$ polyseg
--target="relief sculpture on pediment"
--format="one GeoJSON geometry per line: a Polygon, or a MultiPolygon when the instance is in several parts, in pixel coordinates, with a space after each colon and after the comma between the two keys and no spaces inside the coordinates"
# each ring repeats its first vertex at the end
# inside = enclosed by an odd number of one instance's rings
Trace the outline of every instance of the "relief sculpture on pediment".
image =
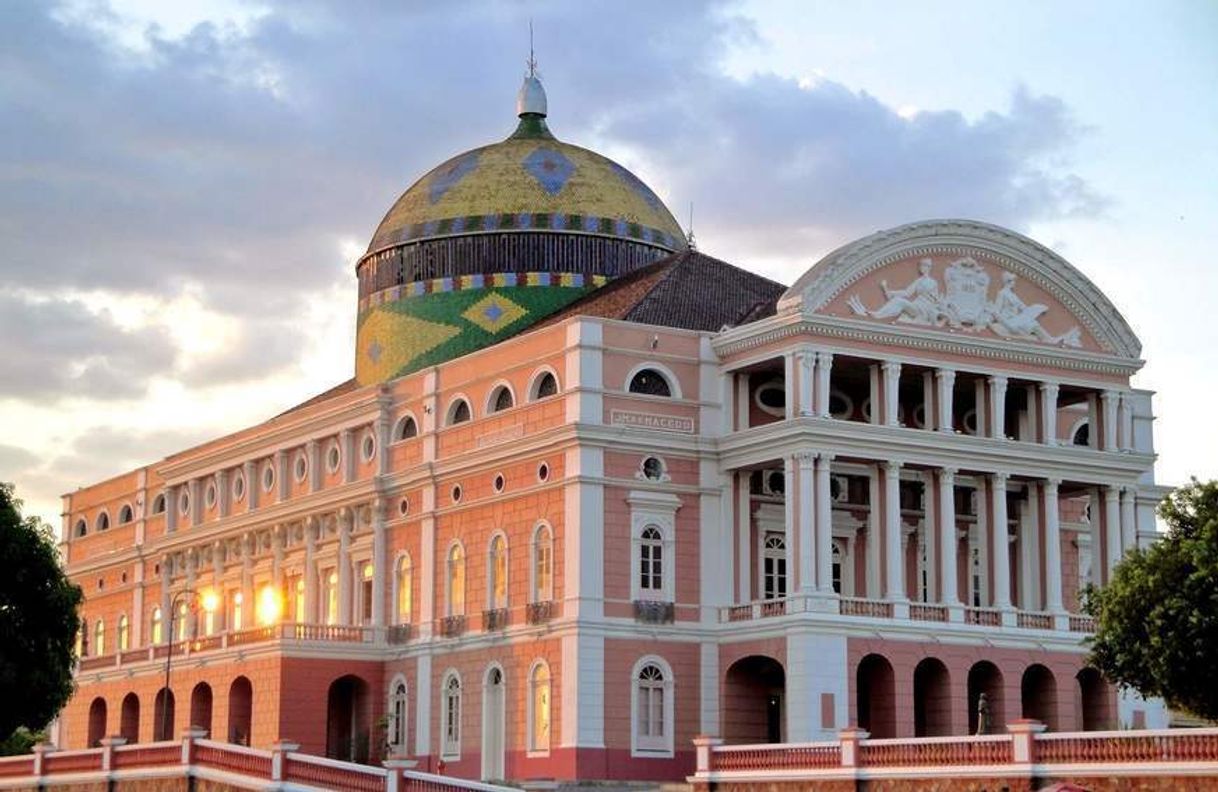
{"type": "Polygon", "coordinates": [[[989,297],[990,275],[983,266],[970,256],[952,262],[944,270],[944,288],[933,275],[934,263],[929,257],[918,261],[918,276],[904,288],[891,289],[886,280],[879,281],[885,300],[877,309],[868,309],[859,294],[851,295],[846,303],[854,314],[875,319],[973,332],[987,330],[1001,337],[1072,347],[1081,347],[1080,331],[1077,326],[1059,335],[1052,334],[1041,325],[1040,318],[1048,309],[1047,305],[1025,303],[1015,292],[1017,276],[1010,272],[1002,272],[1002,285],[992,301],[989,297]]]}

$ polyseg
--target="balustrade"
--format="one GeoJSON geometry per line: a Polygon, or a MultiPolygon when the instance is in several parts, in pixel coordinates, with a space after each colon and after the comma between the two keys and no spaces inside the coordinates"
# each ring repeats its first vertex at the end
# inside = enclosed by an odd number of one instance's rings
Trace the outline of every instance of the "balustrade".
{"type": "Polygon", "coordinates": [[[530,624],[539,624],[547,622],[553,618],[554,612],[554,602],[547,600],[546,601],[532,602],[526,606],[526,621],[530,624]]]}

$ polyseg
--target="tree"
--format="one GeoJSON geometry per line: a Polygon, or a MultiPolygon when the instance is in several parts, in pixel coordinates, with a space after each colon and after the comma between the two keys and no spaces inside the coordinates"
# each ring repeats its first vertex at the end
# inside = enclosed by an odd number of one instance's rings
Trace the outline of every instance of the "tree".
{"type": "Polygon", "coordinates": [[[55,717],[73,691],[72,672],[75,660],[75,640],[81,623],[77,612],[83,596],[80,588],[68,580],[62,568],[50,527],[33,516],[23,518],[20,512],[22,502],[16,498],[12,484],[0,483],[0,558],[4,562],[0,577],[0,703],[0,739],[12,735],[19,726],[39,731],[55,717]]]}
{"type": "Polygon", "coordinates": [[[1096,619],[1096,632],[1091,644],[1091,662],[1114,683],[1133,688],[1145,696],[1161,696],[1171,706],[1208,719],[1218,719],[1218,689],[1213,672],[1218,666],[1218,481],[1202,483],[1194,479],[1187,485],[1177,489],[1160,504],[1158,511],[1169,532],[1146,550],[1134,549],[1116,566],[1110,583],[1102,589],[1088,588],[1084,594],[1084,610],[1096,619]]]}

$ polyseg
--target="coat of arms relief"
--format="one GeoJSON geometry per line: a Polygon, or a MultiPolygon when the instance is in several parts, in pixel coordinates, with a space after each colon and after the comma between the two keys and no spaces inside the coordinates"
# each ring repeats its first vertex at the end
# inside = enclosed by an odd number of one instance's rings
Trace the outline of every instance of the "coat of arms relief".
{"type": "Polygon", "coordinates": [[[846,301],[856,315],[917,325],[944,327],[972,332],[988,330],[1001,337],[1072,347],[1081,347],[1080,330],[1077,326],[1060,335],[1052,335],[1040,324],[1040,318],[1049,308],[1042,304],[1027,305],[1015,292],[1017,277],[1012,272],[1002,272],[1000,287],[992,300],[988,297],[991,277],[984,267],[971,257],[955,260],[944,269],[942,290],[933,273],[934,263],[929,257],[919,261],[917,277],[904,288],[892,289],[885,280],[880,283],[886,301],[874,310],[867,308],[857,293],[846,301]]]}

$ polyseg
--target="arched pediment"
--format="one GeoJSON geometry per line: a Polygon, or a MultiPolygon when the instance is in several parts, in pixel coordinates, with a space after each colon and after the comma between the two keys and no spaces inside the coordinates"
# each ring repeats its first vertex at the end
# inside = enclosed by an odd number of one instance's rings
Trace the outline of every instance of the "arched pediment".
{"type": "Polygon", "coordinates": [[[779,311],[840,318],[892,326],[938,330],[958,336],[964,334],[1047,346],[1075,348],[1137,360],[1142,346],[1118,310],[1091,281],[1056,253],[1013,231],[975,221],[945,220],[915,223],[872,234],[831,252],[800,277],[778,302],[779,311]]]}

